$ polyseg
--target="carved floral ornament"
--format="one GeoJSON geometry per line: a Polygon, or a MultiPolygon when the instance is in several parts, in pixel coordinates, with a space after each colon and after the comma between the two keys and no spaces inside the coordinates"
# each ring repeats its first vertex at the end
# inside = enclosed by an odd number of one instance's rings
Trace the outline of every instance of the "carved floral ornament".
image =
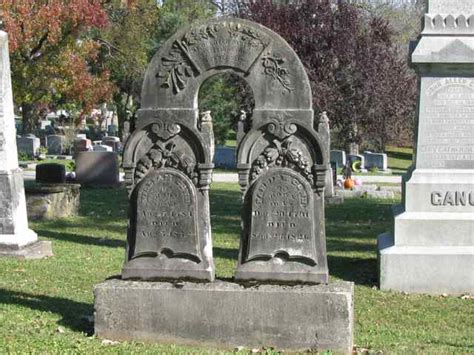
{"type": "Polygon", "coordinates": [[[154,144],[147,154],[140,159],[135,169],[134,180],[136,186],[152,169],[169,168],[177,169],[183,172],[192,180],[195,185],[198,183],[198,174],[196,170],[196,162],[190,157],[177,148],[177,144],[171,139],[182,131],[180,125],[170,122],[160,121],[149,126],[148,135],[154,144]]]}
{"type": "Polygon", "coordinates": [[[294,89],[291,85],[290,74],[289,70],[283,67],[285,60],[281,56],[277,55],[268,54],[262,58],[262,63],[264,70],[264,74],[271,77],[275,81],[279,83],[282,87],[282,94],[291,93],[294,89]]]}

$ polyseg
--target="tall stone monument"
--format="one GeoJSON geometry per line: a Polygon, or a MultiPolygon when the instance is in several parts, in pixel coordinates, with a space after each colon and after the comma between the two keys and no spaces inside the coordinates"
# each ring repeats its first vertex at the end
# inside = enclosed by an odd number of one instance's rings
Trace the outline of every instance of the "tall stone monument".
{"type": "Polygon", "coordinates": [[[404,182],[404,195],[403,206],[396,213],[393,232],[379,236],[380,288],[417,293],[442,294],[474,293],[474,0],[429,0],[422,35],[412,55],[412,62],[420,76],[420,88],[416,153],[414,164],[404,182]]]}
{"type": "Polygon", "coordinates": [[[39,258],[52,255],[51,242],[38,242],[36,233],[28,228],[27,212],[23,182],[23,175],[18,165],[16,138],[11,81],[10,67],[8,45],[8,38],[6,32],[0,31],[0,256],[12,256],[20,258],[39,258]]]}
{"type": "Polygon", "coordinates": [[[324,217],[324,192],[329,161],[327,128],[314,117],[310,84],[303,66],[296,54],[282,38],[263,26],[239,19],[220,18],[191,25],[180,30],[160,48],[149,65],[143,85],[142,100],[135,131],[130,135],[124,150],[123,165],[130,198],[130,208],[126,259],[122,272],[122,280],[107,281],[95,288],[96,334],[112,339],[151,339],[159,341],[192,342],[257,347],[266,345],[292,349],[315,348],[349,352],[352,348],[353,283],[344,282],[328,284],[328,274],[324,217]],[[210,218],[209,190],[213,169],[213,127],[210,112],[199,112],[198,93],[203,81],[217,74],[230,72],[240,76],[252,88],[255,104],[251,119],[247,119],[237,150],[239,182],[243,196],[242,223],[243,227],[235,282],[215,281],[210,218]]]}

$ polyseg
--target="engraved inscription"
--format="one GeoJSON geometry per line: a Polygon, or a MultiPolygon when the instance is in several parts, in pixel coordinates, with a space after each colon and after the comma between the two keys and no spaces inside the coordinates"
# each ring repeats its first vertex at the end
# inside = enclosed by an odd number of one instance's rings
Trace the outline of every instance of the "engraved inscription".
{"type": "Polygon", "coordinates": [[[443,192],[435,191],[431,193],[431,204],[434,206],[474,206],[474,191],[449,191],[443,192]]]}
{"type": "Polygon", "coordinates": [[[434,82],[426,91],[423,108],[421,113],[420,130],[418,145],[418,168],[446,168],[469,169],[474,168],[474,78],[444,78],[434,82]]]}
{"type": "Polygon", "coordinates": [[[246,261],[261,258],[270,258],[277,255],[292,260],[303,262],[312,265],[316,265],[316,258],[313,209],[314,209],[313,195],[310,185],[301,175],[287,168],[272,168],[257,181],[253,190],[251,216],[251,224],[246,261]]]}
{"type": "Polygon", "coordinates": [[[199,263],[201,259],[198,242],[196,207],[196,194],[195,189],[188,177],[178,171],[164,168],[150,173],[138,187],[137,202],[137,217],[135,257],[143,255],[157,255],[162,253],[168,256],[187,258],[199,263]]]}

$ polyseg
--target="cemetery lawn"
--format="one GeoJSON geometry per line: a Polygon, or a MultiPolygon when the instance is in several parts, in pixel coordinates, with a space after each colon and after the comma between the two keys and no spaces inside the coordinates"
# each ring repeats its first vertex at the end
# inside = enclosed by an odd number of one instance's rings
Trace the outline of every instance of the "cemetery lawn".
{"type": "Polygon", "coordinates": [[[387,147],[386,151],[388,159],[388,168],[392,170],[393,174],[401,174],[405,173],[410,166],[412,162],[413,156],[413,148],[387,147]]]}
{"type": "MultiPolygon", "coordinates": [[[[81,215],[75,218],[29,223],[42,239],[53,241],[54,258],[34,261],[19,261],[0,258],[0,348],[2,353],[118,353],[190,353],[216,353],[216,349],[193,348],[170,345],[107,342],[93,336],[93,285],[120,273],[124,257],[126,229],[127,197],[124,189],[81,189],[81,215]]],[[[390,205],[397,201],[360,199],[347,199],[343,206],[328,206],[326,216],[329,266],[332,280],[339,279],[355,282],[355,344],[360,352],[409,353],[466,353],[474,351],[473,338],[474,300],[457,297],[439,297],[383,292],[377,289],[376,235],[390,229],[392,222],[390,205]]],[[[211,192],[211,212],[213,225],[214,251],[218,278],[232,278],[238,253],[240,221],[239,215],[240,195],[237,184],[215,183],[211,192]]]]}

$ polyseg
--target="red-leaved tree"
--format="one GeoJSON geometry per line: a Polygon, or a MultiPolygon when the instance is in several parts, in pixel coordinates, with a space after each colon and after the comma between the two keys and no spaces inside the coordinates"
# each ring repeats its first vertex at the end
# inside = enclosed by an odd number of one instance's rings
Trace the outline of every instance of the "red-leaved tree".
{"type": "Polygon", "coordinates": [[[96,105],[110,99],[113,89],[108,72],[102,69],[97,60],[99,44],[87,35],[91,30],[103,28],[108,24],[107,14],[100,0],[1,0],[0,9],[3,13],[4,28],[9,35],[13,86],[15,103],[22,109],[23,129],[24,133],[32,130],[38,118],[38,108],[53,104],[69,105],[81,112],[79,116],[88,112],[96,105]]]}
{"type": "Polygon", "coordinates": [[[394,44],[394,35],[387,21],[364,12],[358,7],[342,2],[338,6],[329,0],[303,0],[292,4],[282,5],[270,0],[261,0],[247,2],[240,16],[260,23],[280,34],[295,50],[301,59],[308,73],[312,86],[314,107],[316,111],[327,111],[331,121],[331,127],[337,137],[335,144],[345,148],[363,143],[365,147],[381,150],[388,144],[405,145],[411,143],[412,124],[414,116],[416,97],[416,77],[409,68],[406,58],[401,58],[394,44]]]}

